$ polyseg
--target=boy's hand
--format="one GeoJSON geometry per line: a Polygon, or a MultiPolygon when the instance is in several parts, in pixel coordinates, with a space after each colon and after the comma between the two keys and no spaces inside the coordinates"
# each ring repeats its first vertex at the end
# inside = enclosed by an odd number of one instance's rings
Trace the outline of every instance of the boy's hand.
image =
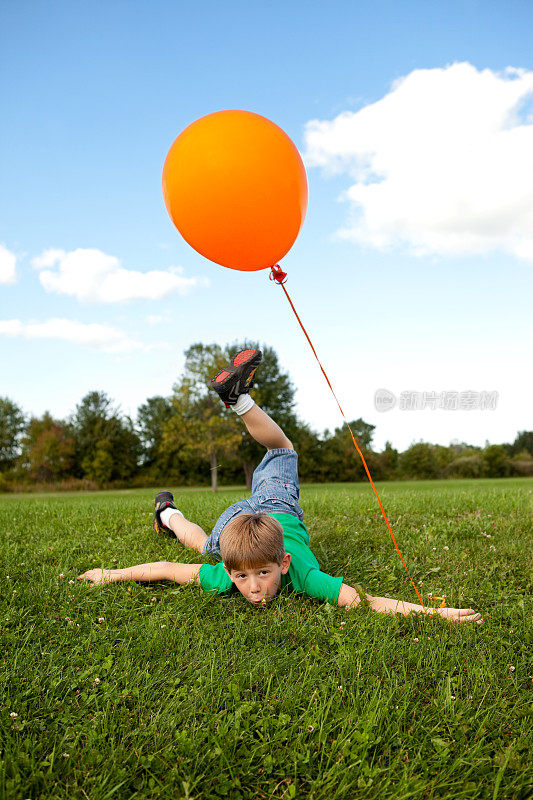
{"type": "Polygon", "coordinates": [[[380,613],[398,613],[404,615],[411,613],[425,613],[429,615],[433,613],[439,614],[443,618],[455,623],[471,623],[482,624],[483,621],[480,614],[471,609],[447,608],[440,608],[433,612],[428,608],[424,610],[421,605],[404,602],[390,598],[376,597],[372,597],[368,596],[370,600],[370,607],[374,610],[380,613]]]}
{"type": "Polygon", "coordinates": [[[468,622],[472,623],[473,622],[479,625],[483,623],[483,620],[480,613],[476,613],[474,609],[445,608],[437,609],[435,612],[445,619],[450,621],[459,623],[468,622]]]}
{"type": "Polygon", "coordinates": [[[136,565],[120,569],[105,570],[100,568],[89,570],[78,576],[78,580],[88,580],[95,586],[110,582],[141,581],[148,582],[152,581],[169,580],[179,584],[184,584],[194,581],[200,586],[199,573],[202,564],[193,564],[162,561],[136,565]]]}
{"type": "Polygon", "coordinates": [[[96,568],[87,571],[81,575],[77,576],[77,580],[87,580],[91,582],[94,586],[104,583],[112,581],[111,570],[105,570],[100,568],[96,568]]]}

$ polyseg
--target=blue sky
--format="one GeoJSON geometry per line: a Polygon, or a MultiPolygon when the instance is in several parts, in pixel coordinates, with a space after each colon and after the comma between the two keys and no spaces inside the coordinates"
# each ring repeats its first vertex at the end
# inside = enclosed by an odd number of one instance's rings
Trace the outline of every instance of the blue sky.
{"type": "Polygon", "coordinates": [[[378,449],[388,440],[403,450],[413,441],[510,442],[519,430],[531,428],[531,294],[533,197],[524,178],[533,146],[531,92],[533,9],[528,2],[373,2],[150,2],[48,2],[0,2],[1,116],[0,133],[0,333],[0,394],[18,402],[27,413],[66,416],[89,389],[104,389],[131,415],[148,396],[170,393],[190,343],[256,338],[273,346],[296,383],[299,415],[319,431],[341,424],[336,407],[281,292],[264,273],[241,274],[210,263],[186,245],[168,219],[161,195],[161,170],[168,147],[183,128],[202,115],[225,108],[244,108],[270,117],[292,137],[307,161],[310,207],[300,237],[282,264],[289,274],[288,289],[311,335],[348,416],[375,423],[378,449]],[[404,410],[376,411],[373,395],[382,387],[400,397],[403,392],[498,391],[494,410],[404,410]],[[154,284],[154,291],[139,289],[134,299],[104,291],[98,265],[120,276],[124,286],[154,284]],[[60,270],[69,263],[79,270],[80,283],[60,270]],[[163,271],[174,289],[160,292],[163,271]]]}

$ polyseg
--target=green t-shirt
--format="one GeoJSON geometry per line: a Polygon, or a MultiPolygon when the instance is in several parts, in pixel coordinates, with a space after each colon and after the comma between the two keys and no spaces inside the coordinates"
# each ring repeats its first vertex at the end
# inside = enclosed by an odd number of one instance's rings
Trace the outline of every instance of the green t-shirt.
{"type": "MultiPolygon", "coordinates": [[[[306,526],[296,517],[290,514],[282,513],[270,514],[282,525],[286,552],[291,553],[291,561],[288,573],[281,576],[281,590],[286,589],[337,605],[343,577],[333,577],[321,571],[317,560],[309,546],[309,536],[306,526]]],[[[222,594],[238,591],[226,572],[222,562],[215,565],[203,564],[200,569],[199,576],[202,589],[207,592],[222,594]]]]}

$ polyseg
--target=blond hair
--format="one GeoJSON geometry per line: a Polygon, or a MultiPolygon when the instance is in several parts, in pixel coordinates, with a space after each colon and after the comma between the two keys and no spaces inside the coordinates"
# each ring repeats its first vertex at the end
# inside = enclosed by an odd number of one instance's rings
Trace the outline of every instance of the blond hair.
{"type": "Polygon", "coordinates": [[[220,541],[220,547],[222,560],[228,571],[242,569],[256,568],[269,563],[275,563],[281,566],[285,551],[282,525],[269,514],[257,513],[249,513],[236,516],[224,528],[220,541]]]}

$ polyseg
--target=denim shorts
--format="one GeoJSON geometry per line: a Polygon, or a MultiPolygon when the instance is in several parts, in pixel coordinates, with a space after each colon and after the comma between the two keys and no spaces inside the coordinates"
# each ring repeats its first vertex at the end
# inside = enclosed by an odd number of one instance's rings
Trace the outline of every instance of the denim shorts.
{"type": "Polygon", "coordinates": [[[203,553],[211,555],[220,560],[220,536],[227,523],[236,516],[245,513],[288,513],[303,521],[304,514],[299,504],[298,457],[296,452],[288,447],[268,450],[261,462],[254,471],[252,483],[252,493],[249,499],[240,501],[232,505],[221,514],[203,548],[203,553]]]}

